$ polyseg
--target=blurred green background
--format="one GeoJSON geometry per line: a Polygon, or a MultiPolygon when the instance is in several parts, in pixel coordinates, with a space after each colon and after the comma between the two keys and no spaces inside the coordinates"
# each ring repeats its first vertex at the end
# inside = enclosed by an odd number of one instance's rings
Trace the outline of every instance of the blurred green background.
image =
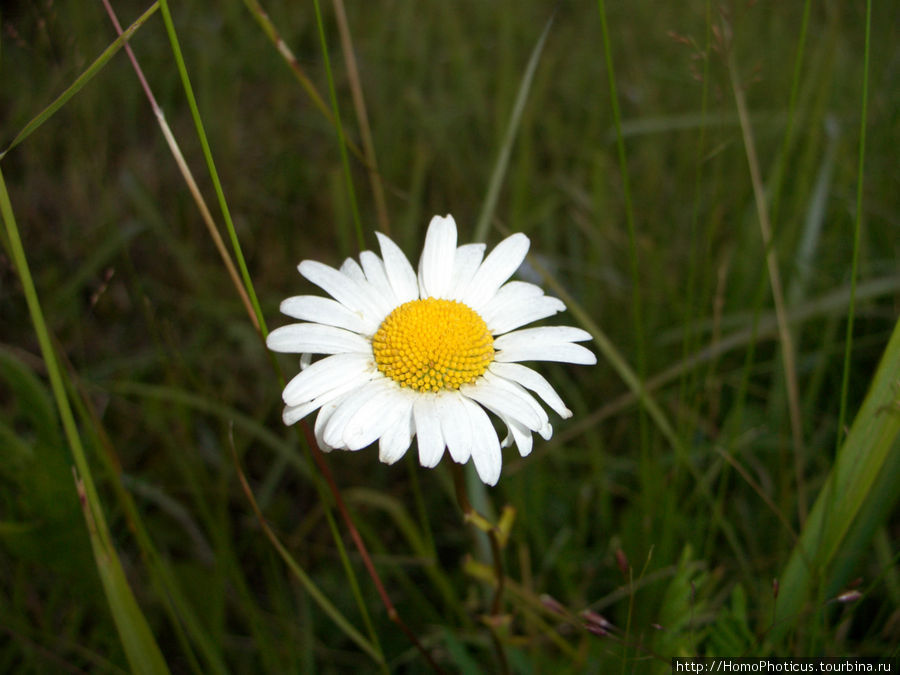
{"type": "MultiPolygon", "coordinates": [[[[541,368],[576,414],[524,460],[507,450],[500,483],[475,503],[492,518],[508,503],[518,514],[503,556],[509,581],[500,638],[512,672],[666,672],[671,655],[892,655],[900,641],[896,441],[836,558],[810,572],[810,594],[773,628],[774,580],[782,576],[807,513],[828,480],[838,440],[856,216],[867,7],[851,2],[632,3],[390,0],[346,3],[347,17],[383,188],[390,235],[415,260],[431,215],[453,213],[463,242],[471,241],[532,49],[555,12],[527,98],[487,239],[491,246],[512,230],[529,235],[534,258],[523,274],[545,270],[578,308],[564,323],[594,322],[644,383],[674,432],[668,439],[597,345],[598,366],[541,368]],[[787,376],[734,88],[746,97],[796,359],[787,376]],[[792,439],[788,385],[797,383],[802,454],[792,439]],[[599,612],[614,625],[602,636],[585,629],[582,610],[599,612]],[[621,113],[621,136],[613,113],[610,76],[621,113]],[[545,593],[572,613],[560,615],[545,593]],[[603,11],[612,61],[605,54],[603,11]]],[[[429,672],[426,662],[390,621],[299,435],[283,427],[278,376],[224,268],[123,50],[0,162],[41,303],[70,381],[81,430],[116,548],[135,595],[172,672],[429,672]],[[365,653],[322,612],[265,537],[237,477],[232,444],[267,520],[298,564],[348,620],[379,643],[385,666],[365,653]],[[345,543],[351,574],[342,565],[330,519],[345,543]],[[135,521],[149,534],[149,545],[138,544],[135,521]]],[[[174,24],[243,253],[270,328],[286,322],[276,311],[281,298],[316,291],[295,272],[298,261],[311,257],[335,266],[359,250],[336,130],[295,76],[300,71],[328,103],[329,86],[313,2],[270,2],[263,9],[298,61],[294,71],[264,31],[252,2],[172,2],[174,24]]],[[[0,670],[6,672],[120,672],[129,668],[98,576],[40,351],[4,232],[0,268],[0,670]]],[[[413,457],[387,468],[372,449],[327,458],[395,607],[439,665],[451,672],[492,672],[501,668],[483,623],[491,590],[463,566],[466,555],[488,562],[483,542],[460,518],[447,466],[422,470],[413,457]]],[[[874,2],[869,49],[869,85],[856,300],[845,426],[856,416],[897,319],[900,294],[898,7],[874,2]]],[[[0,150],[77,79],[117,36],[101,4],[45,0],[0,4],[0,150]]],[[[132,37],[133,50],[220,226],[222,222],[165,25],[158,11],[132,37]]],[[[346,138],[359,146],[362,133],[331,1],[320,5],[346,138]]],[[[367,247],[381,225],[365,164],[351,152],[349,166],[367,247]]],[[[148,5],[116,2],[122,24],[133,22],[148,5]]],[[[895,390],[882,419],[897,415],[895,390]]]]}

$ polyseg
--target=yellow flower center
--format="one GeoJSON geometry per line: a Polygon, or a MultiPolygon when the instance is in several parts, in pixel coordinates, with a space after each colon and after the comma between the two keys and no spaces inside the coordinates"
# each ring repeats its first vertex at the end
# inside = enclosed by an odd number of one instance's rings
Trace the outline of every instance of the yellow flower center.
{"type": "Polygon", "coordinates": [[[408,302],[396,308],[384,320],[372,340],[373,350],[378,370],[401,385],[421,392],[438,391],[443,388],[456,389],[482,375],[494,357],[493,338],[484,321],[475,311],[459,301],[430,298],[408,302]]]}

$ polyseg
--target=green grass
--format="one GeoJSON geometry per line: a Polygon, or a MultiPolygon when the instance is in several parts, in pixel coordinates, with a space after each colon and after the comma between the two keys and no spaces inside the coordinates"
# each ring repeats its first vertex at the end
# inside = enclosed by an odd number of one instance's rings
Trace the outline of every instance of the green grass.
{"type": "Polygon", "coordinates": [[[897,188],[897,10],[877,3],[625,3],[418,2],[346,3],[347,31],[341,36],[334,3],[114,3],[132,47],[174,140],[165,134],[101,3],[52,2],[4,4],[0,25],[0,672],[431,672],[480,672],[665,673],[672,655],[894,656],[900,643],[900,532],[895,487],[900,477],[899,198],[897,188]],[[389,468],[371,450],[318,456],[300,431],[280,423],[282,379],[297,363],[268,354],[260,336],[287,321],[276,311],[282,297],[315,291],[295,271],[307,257],[337,265],[382,228],[415,257],[430,216],[450,212],[460,225],[460,242],[524,231],[533,241],[527,272],[570,307],[565,321],[591,331],[598,366],[541,368],[575,413],[525,460],[507,452],[499,486],[470,486],[469,499],[481,515],[463,519],[448,462],[426,471],[411,457],[389,468]],[[502,548],[503,590],[499,612],[491,617],[498,574],[491,547],[502,548]],[[352,44],[356,70],[341,46],[352,44]]]}

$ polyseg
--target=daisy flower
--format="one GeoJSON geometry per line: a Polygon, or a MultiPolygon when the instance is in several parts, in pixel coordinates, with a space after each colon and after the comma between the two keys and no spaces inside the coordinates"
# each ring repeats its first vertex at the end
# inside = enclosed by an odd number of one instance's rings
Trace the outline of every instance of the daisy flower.
{"type": "Polygon", "coordinates": [[[386,236],[377,232],[382,257],[364,250],[357,261],[348,258],[338,270],[310,259],[299,263],[299,273],[332,297],[302,295],[283,300],[280,310],[301,322],[274,329],[266,341],[272,351],[301,354],[301,371],[285,386],[283,419],[288,426],[318,410],[314,430],[321,449],[360,450],[378,440],[380,460],[390,465],[402,458],[416,437],[421,466],[436,467],[446,449],[453,461],[463,464],[471,459],[483,483],[496,485],[502,466],[501,443],[486,410],[496,415],[508,430],[503,446],[515,443],[522,457],[531,453],[534,431],[549,440],[553,432],[547,413],[530,391],[564,419],[573,415],[546,379],[520,362],[541,361],[595,364],[595,354],[577,343],[591,338],[585,330],[569,326],[521,327],[564,310],[566,306],[533,284],[508,280],[522,263],[531,242],[520,232],[501,241],[485,258],[485,244],[457,245],[457,227],[450,215],[431,219],[416,272],[398,246],[386,236]],[[311,355],[327,355],[314,362],[311,355]]]}

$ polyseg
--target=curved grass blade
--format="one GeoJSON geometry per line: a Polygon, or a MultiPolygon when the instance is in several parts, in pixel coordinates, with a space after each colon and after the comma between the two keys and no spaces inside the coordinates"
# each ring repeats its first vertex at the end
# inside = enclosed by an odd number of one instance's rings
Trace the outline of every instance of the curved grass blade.
{"type": "Polygon", "coordinates": [[[156,1],[114,41],[110,44],[92,64],[61,94],[48,106],[35,117],[16,135],[7,148],[0,153],[0,161],[10,151],[22,142],[51,117],[93,78],[132,36],[159,8],[158,0],[156,1]]]}
{"type": "Polygon", "coordinates": [[[170,672],[160,650],[129,586],[111,538],[93,481],[91,471],[68,399],[62,374],[27,261],[3,176],[0,170],[0,213],[6,229],[10,252],[16,267],[47,370],[56,404],[76,467],[76,483],[89,531],[97,568],[117,630],[132,671],[136,673],[151,675],[170,672]]]}
{"type": "Polygon", "coordinates": [[[146,488],[122,473],[122,465],[84,386],[70,371],[69,388],[71,399],[94,446],[103,449],[98,455],[109,475],[116,477],[111,486],[125,515],[130,530],[138,546],[152,583],[168,615],[172,629],[183,650],[184,657],[192,672],[197,673],[223,675],[228,672],[221,649],[209,632],[188,599],[173,570],[160,553],[144,523],[132,493],[140,495],[146,488]],[[194,648],[205,660],[201,666],[194,648]]]}
{"type": "Polygon", "coordinates": [[[104,541],[109,535],[101,536],[93,514],[100,509],[100,505],[92,501],[85,488],[85,484],[79,477],[77,471],[73,466],[73,471],[76,487],[87,525],[95,558],[97,570],[119,633],[122,644],[133,673],[151,675],[169,672],[167,667],[132,593],[115,550],[107,546],[104,541]]]}
{"type": "Polygon", "coordinates": [[[488,186],[487,194],[475,228],[473,241],[485,241],[491,220],[495,210],[501,186],[506,175],[510,156],[537,66],[550,30],[556,15],[555,11],[548,20],[531,54],[520,84],[506,131],[488,186]]]}
{"type": "Polygon", "coordinates": [[[280,541],[268,525],[256,501],[255,497],[239,463],[236,452],[232,445],[232,456],[237,474],[244,492],[265,534],[290,570],[317,604],[345,634],[377,663],[384,667],[385,663],[384,656],[376,646],[365,638],[340,612],[328,599],[322,591],[315,584],[280,541]]]}

